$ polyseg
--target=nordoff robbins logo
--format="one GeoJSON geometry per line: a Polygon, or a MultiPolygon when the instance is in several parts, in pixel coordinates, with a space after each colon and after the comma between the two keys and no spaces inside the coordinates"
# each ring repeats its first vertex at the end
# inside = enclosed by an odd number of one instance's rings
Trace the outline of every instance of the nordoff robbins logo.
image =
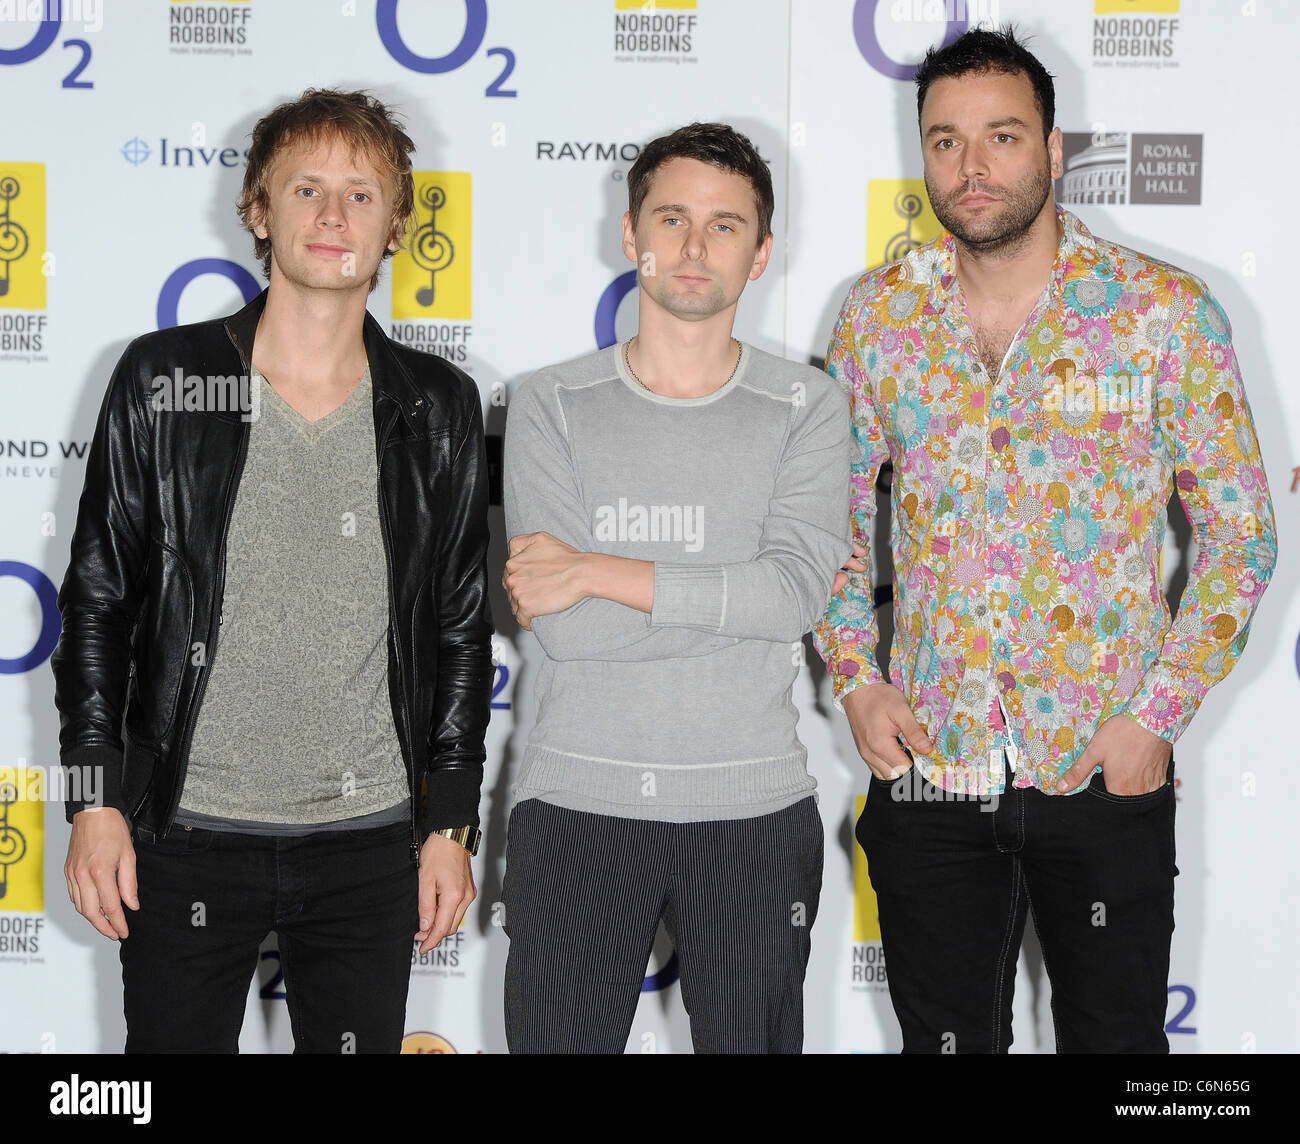
{"type": "Polygon", "coordinates": [[[260,389],[247,375],[187,375],[178,367],[171,376],[159,375],[152,380],[151,406],[157,412],[236,412],[244,421],[255,422],[259,419],[261,402],[260,389]]]}
{"type": "Polygon", "coordinates": [[[52,1115],[130,1115],[135,1124],[145,1124],[151,1121],[151,1081],[105,1081],[81,1080],[75,1072],[68,1081],[54,1081],[50,1087],[51,1098],[49,1107],[52,1115]]]}
{"type": "Polygon", "coordinates": [[[629,505],[626,498],[620,497],[616,505],[598,505],[595,511],[594,536],[597,541],[610,541],[629,542],[635,541],[684,543],[686,552],[699,552],[703,543],[703,505],[629,505]]]}

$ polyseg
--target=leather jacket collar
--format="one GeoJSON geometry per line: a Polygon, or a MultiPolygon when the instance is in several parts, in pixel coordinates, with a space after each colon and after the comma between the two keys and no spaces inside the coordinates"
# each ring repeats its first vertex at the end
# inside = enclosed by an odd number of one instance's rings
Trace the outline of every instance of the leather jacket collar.
{"type": "MultiPolygon", "coordinates": [[[[393,353],[390,343],[376,319],[366,310],[363,327],[363,338],[370,367],[375,409],[379,411],[381,402],[393,402],[403,413],[402,421],[408,438],[420,436],[429,413],[428,404],[418,391],[405,364],[393,353]]],[[[265,307],[269,291],[268,287],[240,310],[223,321],[231,341],[241,356],[244,374],[250,374],[256,330],[265,307]]],[[[238,419],[239,411],[232,411],[231,419],[238,419]]]]}

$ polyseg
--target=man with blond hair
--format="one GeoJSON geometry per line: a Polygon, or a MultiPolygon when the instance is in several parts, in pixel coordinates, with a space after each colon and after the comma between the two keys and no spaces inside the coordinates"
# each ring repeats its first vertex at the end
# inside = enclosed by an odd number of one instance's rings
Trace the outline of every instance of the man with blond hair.
{"type": "Polygon", "coordinates": [[[492,675],[485,567],[487,483],[481,407],[475,383],[445,360],[394,344],[365,310],[383,259],[396,250],[412,211],[411,142],[387,106],[364,93],[312,89],[256,124],[239,208],[270,285],[230,318],[150,333],[131,342],[115,370],[95,430],[61,604],[64,631],[53,660],[64,766],[97,772],[97,803],[69,802],[72,831],[65,873],[76,910],[121,948],[128,1052],[235,1051],[260,942],[275,929],[298,1052],[395,1052],[401,1047],[413,936],[425,951],[456,929],[475,894],[471,871],[492,675]],[[176,394],[172,377],[237,379],[176,394]]]}

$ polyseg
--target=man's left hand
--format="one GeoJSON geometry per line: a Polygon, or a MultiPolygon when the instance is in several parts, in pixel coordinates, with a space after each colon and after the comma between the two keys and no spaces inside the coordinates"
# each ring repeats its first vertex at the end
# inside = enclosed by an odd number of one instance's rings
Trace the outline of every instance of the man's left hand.
{"type": "Polygon", "coordinates": [[[413,937],[422,942],[419,953],[426,953],[459,927],[466,911],[477,895],[471,869],[469,852],[458,843],[442,835],[431,834],[421,848],[418,875],[418,905],[420,929],[413,937]]]}
{"type": "Polygon", "coordinates": [[[503,579],[513,614],[522,629],[530,630],[533,616],[560,613],[585,598],[585,593],[577,583],[575,573],[582,558],[587,555],[546,532],[517,535],[509,540],[509,554],[503,579]]]}
{"type": "Polygon", "coordinates": [[[1059,793],[1068,793],[1089,779],[1096,765],[1101,764],[1107,793],[1123,796],[1134,796],[1155,792],[1166,782],[1173,745],[1125,715],[1115,715],[1101,725],[1078,760],[1059,780],[1056,788],[1059,793]]]}

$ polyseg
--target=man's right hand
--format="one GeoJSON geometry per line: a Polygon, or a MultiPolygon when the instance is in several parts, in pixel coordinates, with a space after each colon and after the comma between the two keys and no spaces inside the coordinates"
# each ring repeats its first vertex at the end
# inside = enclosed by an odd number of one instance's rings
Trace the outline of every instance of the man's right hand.
{"type": "Polygon", "coordinates": [[[857,687],[847,694],[842,703],[859,753],[875,777],[888,781],[897,778],[914,764],[898,741],[900,733],[912,750],[927,754],[933,749],[927,733],[920,725],[900,690],[885,681],[857,687]]]}
{"type": "Polygon", "coordinates": [[[74,814],[65,873],[69,895],[77,911],[103,935],[114,940],[129,936],[123,904],[134,910],[139,910],[136,874],[136,859],[127,824],[121,812],[114,808],[89,808],[74,814]]]}

